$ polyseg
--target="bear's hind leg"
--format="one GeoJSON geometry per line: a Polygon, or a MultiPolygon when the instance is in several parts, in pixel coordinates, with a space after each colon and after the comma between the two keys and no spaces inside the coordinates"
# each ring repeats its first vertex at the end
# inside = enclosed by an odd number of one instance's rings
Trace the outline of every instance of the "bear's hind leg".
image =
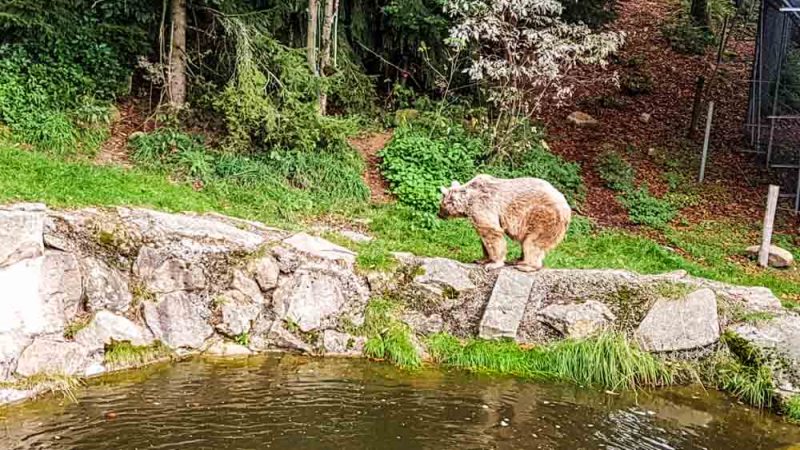
{"type": "Polygon", "coordinates": [[[516,264],[516,268],[521,271],[528,272],[532,272],[540,270],[543,266],[543,260],[545,256],[545,251],[540,248],[535,235],[530,235],[522,242],[523,258],[516,264]]]}

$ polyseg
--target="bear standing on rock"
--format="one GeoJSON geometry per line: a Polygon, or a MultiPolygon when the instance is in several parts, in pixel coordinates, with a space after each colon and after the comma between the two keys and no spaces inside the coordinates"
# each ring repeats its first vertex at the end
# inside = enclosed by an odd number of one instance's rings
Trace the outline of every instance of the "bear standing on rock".
{"type": "Polygon", "coordinates": [[[489,269],[504,267],[507,250],[504,234],[521,243],[524,256],[515,264],[519,270],[529,272],[541,269],[545,255],[563,240],[571,219],[571,208],[563,195],[547,181],[535,178],[501,179],[486,175],[479,175],[462,186],[455,180],[450,188],[441,187],[442,197],[439,214],[440,218],[459,217],[469,217],[482,240],[484,257],[479,263],[486,264],[489,269]]]}

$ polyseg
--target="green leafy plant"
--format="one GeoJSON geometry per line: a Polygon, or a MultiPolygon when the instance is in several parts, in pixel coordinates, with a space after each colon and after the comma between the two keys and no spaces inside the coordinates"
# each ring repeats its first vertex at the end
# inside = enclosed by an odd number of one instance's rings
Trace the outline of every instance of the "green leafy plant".
{"type": "Polygon", "coordinates": [[[642,186],[618,197],[618,199],[628,212],[631,221],[636,224],[649,226],[655,228],[662,228],[675,218],[677,211],[674,205],[668,201],[652,196],[646,186],[642,186]]]}
{"type": "Polygon", "coordinates": [[[672,48],[676,51],[680,53],[696,55],[701,55],[705,53],[706,48],[714,43],[714,35],[706,28],[693,24],[687,16],[682,16],[664,26],[662,31],[663,35],[669,42],[672,48]]]}
{"type": "Polygon", "coordinates": [[[597,162],[596,167],[598,173],[605,183],[607,187],[616,191],[628,191],[633,190],[635,183],[635,172],[632,166],[616,152],[608,151],[600,155],[597,162]]]}
{"type": "Polygon", "coordinates": [[[396,318],[401,305],[390,299],[384,298],[373,298],[368,304],[365,316],[365,321],[361,331],[368,339],[364,349],[365,355],[371,358],[388,360],[399,367],[407,369],[415,369],[421,365],[421,358],[414,345],[410,328],[396,318]]]}

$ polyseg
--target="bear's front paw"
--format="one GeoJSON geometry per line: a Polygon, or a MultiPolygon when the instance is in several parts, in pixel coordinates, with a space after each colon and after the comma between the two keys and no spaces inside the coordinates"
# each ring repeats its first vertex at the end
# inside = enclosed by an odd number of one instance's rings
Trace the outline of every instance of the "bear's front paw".
{"type": "Polygon", "coordinates": [[[506,262],[500,261],[498,262],[494,262],[490,263],[485,266],[487,270],[495,270],[504,267],[505,263],[506,262]]]}

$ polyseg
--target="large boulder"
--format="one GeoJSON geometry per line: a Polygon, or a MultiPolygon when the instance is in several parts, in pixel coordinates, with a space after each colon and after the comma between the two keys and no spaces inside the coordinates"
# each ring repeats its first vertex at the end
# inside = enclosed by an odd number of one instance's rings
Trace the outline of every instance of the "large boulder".
{"type": "Polygon", "coordinates": [[[31,204],[20,204],[0,209],[0,268],[8,266],[23,260],[41,256],[44,251],[44,243],[43,238],[45,214],[45,205],[31,204]]]}
{"type": "Polygon", "coordinates": [[[356,325],[363,323],[363,314],[368,298],[368,291],[361,281],[350,272],[329,270],[308,267],[297,271],[277,288],[273,296],[273,308],[278,318],[286,320],[297,325],[301,331],[308,332],[320,329],[335,327],[341,319],[346,319],[356,325]]]}
{"type": "Polygon", "coordinates": [[[310,235],[306,233],[298,233],[282,241],[284,245],[275,249],[275,251],[281,264],[281,270],[288,271],[294,270],[305,263],[310,261],[325,265],[331,265],[348,267],[352,267],[356,259],[356,253],[348,249],[330,242],[322,238],[310,235]]]}
{"type": "Polygon", "coordinates": [[[261,313],[262,305],[254,302],[243,294],[238,291],[229,291],[216,298],[219,304],[220,321],[215,327],[219,332],[230,337],[238,336],[249,332],[253,323],[261,313]]]}
{"type": "MultiPolygon", "coordinates": [[[[768,265],[775,268],[789,268],[793,263],[794,258],[791,252],[775,245],[769,245],[768,265]]],[[[756,245],[747,248],[746,251],[751,257],[756,258],[758,257],[760,250],[760,246],[756,245]]]]}
{"type": "Polygon", "coordinates": [[[15,372],[20,376],[27,377],[39,374],[58,374],[84,376],[87,370],[96,360],[90,358],[89,349],[78,343],[67,341],[59,336],[43,336],[37,338],[23,351],[18,360],[15,372]]]}
{"type": "Polygon", "coordinates": [[[145,245],[140,250],[134,266],[134,273],[138,279],[142,281],[149,291],[156,294],[162,294],[180,291],[191,291],[204,289],[207,285],[206,277],[202,267],[198,264],[176,257],[168,253],[145,245]]]}
{"type": "Polygon", "coordinates": [[[496,281],[479,326],[479,337],[488,339],[505,337],[510,338],[515,338],[521,321],[527,307],[534,281],[534,276],[528,273],[524,273],[512,268],[508,268],[501,271],[496,281]]]}
{"type": "Polygon", "coordinates": [[[653,352],[667,352],[689,350],[705,347],[718,342],[720,335],[720,328],[717,310],[717,302],[715,293],[711,289],[704,288],[693,292],[681,299],[661,299],[655,303],[637,329],[635,334],[638,341],[645,350],[653,352]]]}
{"type": "Polygon", "coordinates": [[[728,330],[730,335],[727,341],[730,347],[740,358],[768,365],[771,369],[775,386],[783,394],[800,394],[800,316],[793,314],[786,314],[753,323],[738,324],[731,326],[728,330]]]}
{"type": "Polygon", "coordinates": [[[43,295],[58,290],[65,289],[55,287],[58,276],[43,275],[46,257],[39,257],[31,259],[26,259],[10,266],[0,268],[0,333],[15,331],[30,336],[46,333],[60,332],[66,324],[64,309],[57,294],[51,297],[43,295]]]}
{"type": "Polygon", "coordinates": [[[155,338],[161,341],[171,348],[176,349],[184,348],[193,349],[198,349],[202,347],[205,340],[213,334],[213,329],[207,320],[210,315],[207,306],[207,301],[200,296],[184,292],[175,292],[159,296],[156,302],[145,302],[143,310],[146,323],[152,332],[155,338]]]}
{"type": "Polygon", "coordinates": [[[470,276],[471,271],[469,266],[449,259],[441,258],[423,258],[419,260],[419,273],[413,279],[414,283],[438,296],[453,297],[459,297],[476,289],[476,285],[472,280],[470,276]]]}
{"type": "Polygon", "coordinates": [[[140,346],[150,345],[153,341],[153,337],[151,333],[128,319],[114,314],[108,311],[98,311],[86,327],[77,332],[74,338],[75,342],[91,350],[102,349],[105,345],[115,341],[119,342],[126,341],[133,345],[140,346]]]}
{"type": "Polygon", "coordinates": [[[351,356],[362,356],[366,342],[366,338],[362,336],[355,336],[333,330],[325,330],[322,337],[322,346],[325,353],[330,355],[351,356]]]}
{"type": "Polygon", "coordinates": [[[597,301],[590,300],[582,303],[553,304],[541,309],[538,313],[540,320],[553,328],[566,338],[584,338],[598,333],[612,326],[616,318],[606,305],[597,301]]]}
{"type": "Polygon", "coordinates": [[[91,311],[108,310],[118,313],[125,313],[130,307],[133,299],[129,289],[129,281],[127,275],[111,267],[101,260],[89,257],[83,260],[84,286],[87,308],[91,311]]]}

